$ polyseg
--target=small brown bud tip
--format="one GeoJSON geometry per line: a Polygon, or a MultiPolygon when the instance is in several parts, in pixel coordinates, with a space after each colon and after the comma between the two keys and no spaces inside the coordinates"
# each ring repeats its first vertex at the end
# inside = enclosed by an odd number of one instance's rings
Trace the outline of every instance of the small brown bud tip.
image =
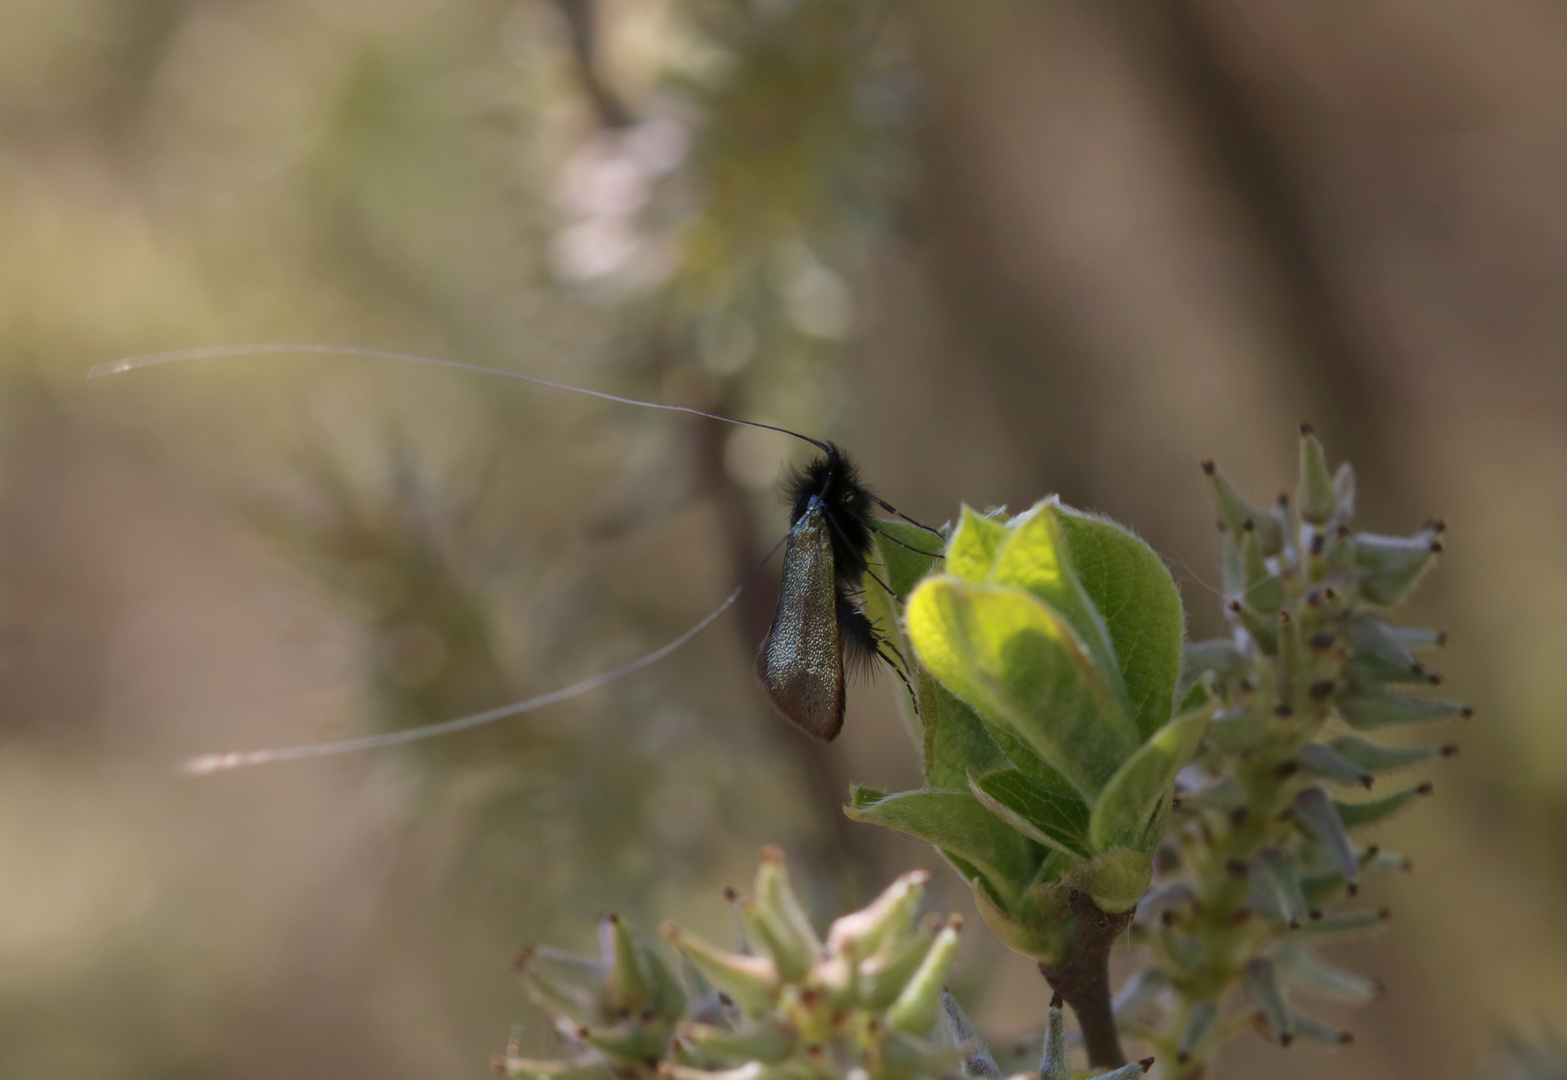
{"type": "Polygon", "coordinates": [[[1354,1037],[1352,1033],[1348,1032],[1344,1032],[1340,1034],[1338,1041],[1340,1045],[1347,1045],[1354,1042],[1354,1037]]]}
{"type": "Polygon", "coordinates": [[[1308,918],[1312,921],[1320,921],[1323,917],[1323,912],[1319,909],[1308,909],[1308,918]]]}
{"type": "Polygon", "coordinates": [[[659,935],[666,940],[674,941],[682,934],[677,925],[670,921],[663,922],[659,929],[659,935]]]}
{"type": "Polygon", "coordinates": [[[1310,687],[1308,692],[1310,697],[1313,701],[1321,702],[1333,695],[1337,685],[1331,680],[1323,680],[1313,683],[1310,687]]]}
{"type": "Polygon", "coordinates": [[[1437,533],[1445,532],[1447,526],[1444,519],[1439,518],[1432,518],[1426,522],[1424,528],[1432,532],[1437,533]]]}
{"type": "Polygon", "coordinates": [[[1226,606],[1229,611],[1238,613],[1242,610],[1242,606],[1239,600],[1231,600],[1226,606]]]}
{"type": "Polygon", "coordinates": [[[1216,470],[1215,462],[1211,459],[1206,459],[1201,462],[1201,468],[1206,475],[1213,475],[1216,470]]]}
{"type": "Polygon", "coordinates": [[[1428,549],[1434,554],[1439,554],[1443,552],[1444,548],[1442,543],[1437,540],[1433,540],[1428,549]]]}
{"type": "Polygon", "coordinates": [[[1418,795],[1425,796],[1432,794],[1434,790],[1434,785],[1430,782],[1424,782],[1417,787],[1416,791],[1418,795]]]}
{"type": "Polygon", "coordinates": [[[1055,992],[1051,997],[1049,1007],[1053,1009],[1061,1009],[1063,1006],[1063,997],[1059,992],[1055,992]]]}
{"type": "Polygon", "coordinates": [[[723,889],[723,896],[726,902],[733,903],[737,900],[739,895],[737,891],[734,887],[726,885],[723,889]]]}
{"type": "Polygon", "coordinates": [[[1372,789],[1374,782],[1374,777],[1368,774],[1362,779],[1361,783],[1364,788],[1368,790],[1372,789]]]}
{"type": "Polygon", "coordinates": [[[824,1052],[824,1048],[819,1044],[811,1044],[806,1049],[807,1055],[813,1059],[820,1058],[824,1052]]]}
{"type": "Polygon", "coordinates": [[[1297,773],[1300,767],[1298,763],[1292,759],[1281,762],[1274,768],[1273,773],[1276,778],[1281,779],[1285,779],[1297,773]]]}
{"type": "Polygon", "coordinates": [[[1456,756],[1460,750],[1457,744],[1448,744],[1441,747],[1440,752],[1442,757],[1449,758],[1456,756]]]}
{"type": "Polygon", "coordinates": [[[1303,421],[1299,427],[1300,432],[1302,436],[1310,436],[1315,434],[1313,425],[1309,422],[1303,421]]]}
{"type": "Polygon", "coordinates": [[[620,920],[620,917],[616,911],[608,911],[604,916],[604,920],[612,924],[619,924],[620,920]]]}
{"type": "Polygon", "coordinates": [[[1359,887],[1357,882],[1348,882],[1346,886],[1346,892],[1347,896],[1352,898],[1358,896],[1359,887]]]}
{"type": "Polygon", "coordinates": [[[1380,847],[1377,845],[1369,845],[1365,850],[1365,857],[1368,859],[1375,858],[1380,851],[1380,847]]]}
{"type": "Polygon", "coordinates": [[[1248,875],[1249,869],[1246,862],[1238,858],[1232,858],[1226,862],[1225,867],[1226,871],[1230,876],[1238,878],[1244,877],[1248,875]]]}
{"type": "Polygon", "coordinates": [[[1352,533],[1350,529],[1347,525],[1341,524],[1335,528],[1335,536],[1341,540],[1348,539],[1352,533]]]}
{"type": "Polygon", "coordinates": [[[1238,827],[1244,824],[1247,820],[1249,816],[1249,808],[1245,806],[1240,806],[1231,811],[1229,815],[1229,821],[1233,826],[1238,827]]]}
{"type": "Polygon", "coordinates": [[[1390,907],[1383,907],[1378,912],[1378,917],[1383,921],[1387,921],[1391,919],[1392,913],[1390,907]]]}
{"type": "Polygon", "coordinates": [[[1462,719],[1470,719],[1475,714],[1472,708],[1468,706],[1463,706],[1460,711],[1459,714],[1462,719]]]}
{"type": "Polygon", "coordinates": [[[1280,1035],[1279,1043],[1282,1048],[1287,1048],[1294,1042],[1294,1036],[1288,1032],[1280,1035]]]}
{"type": "Polygon", "coordinates": [[[1284,626],[1288,625],[1293,621],[1290,613],[1286,610],[1280,610],[1278,617],[1279,623],[1284,626]]]}
{"type": "Polygon", "coordinates": [[[767,863],[780,863],[784,861],[784,856],[782,851],[778,847],[771,845],[765,845],[760,852],[760,861],[767,863]]]}
{"type": "Polygon", "coordinates": [[[818,991],[811,989],[806,989],[801,992],[799,996],[800,1003],[807,1008],[813,1007],[816,1003],[819,997],[818,991]]]}
{"type": "Polygon", "coordinates": [[[1190,1059],[1190,1054],[1183,1051],[1178,1053],[1176,1058],[1177,1064],[1182,1065],[1189,1063],[1190,1059]]]}
{"type": "Polygon", "coordinates": [[[1446,631],[1439,631],[1436,636],[1435,643],[1437,647],[1444,647],[1447,645],[1448,635],[1446,631]]]}
{"type": "Polygon", "coordinates": [[[523,946],[514,954],[509,963],[510,969],[516,973],[521,973],[527,966],[533,957],[535,949],[534,945],[528,944],[523,946]]]}
{"type": "Polygon", "coordinates": [[[1160,913],[1161,924],[1167,927],[1175,925],[1176,917],[1174,910],[1166,910],[1160,913]]]}
{"type": "Polygon", "coordinates": [[[1251,518],[1247,518],[1242,523],[1242,530],[1249,533],[1255,531],[1255,526],[1254,522],[1251,518]]]}
{"type": "Polygon", "coordinates": [[[1426,675],[1427,682],[1431,685],[1438,686],[1444,682],[1443,674],[1432,672],[1426,675]]]}
{"type": "Polygon", "coordinates": [[[1272,711],[1272,715],[1279,719],[1290,719],[1293,715],[1293,710],[1288,704],[1278,704],[1272,711]]]}
{"type": "Polygon", "coordinates": [[[718,994],[718,999],[721,1005],[725,1007],[731,1007],[734,1003],[732,997],[722,990],[718,994]]]}
{"type": "Polygon", "coordinates": [[[576,1036],[580,1039],[587,1039],[591,1034],[591,1030],[587,1024],[579,1024],[575,1030],[576,1036]]]}
{"type": "Polygon", "coordinates": [[[1309,551],[1311,555],[1316,556],[1322,555],[1325,549],[1326,535],[1319,532],[1313,532],[1309,544],[1309,551]]]}
{"type": "Polygon", "coordinates": [[[1287,509],[1290,501],[1289,496],[1287,492],[1280,492],[1277,498],[1277,504],[1280,509],[1287,509]]]}
{"type": "Polygon", "coordinates": [[[490,1068],[492,1072],[497,1075],[503,1075],[506,1071],[506,1066],[503,1059],[497,1057],[492,1060],[490,1068]]]}
{"type": "Polygon", "coordinates": [[[1179,809],[1182,804],[1179,796],[1174,796],[1171,803],[1172,809],[1179,809]]]}
{"type": "Polygon", "coordinates": [[[1146,1073],[1150,1070],[1156,1059],[1150,1056],[1139,1060],[1137,1063],[1141,1066],[1144,1073],[1146,1073]]]}
{"type": "Polygon", "coordinates": [[[1320,632],[1311,636],[1308,640],[1308,646],[1315,651],[1324,652],[1331,648],[1334,644],[1336,639],[1331,633],[1324,632],[1320,632]]]}
{"type": "Polygon", "coordinates": [[[947,927],[959,933],[963,929],[964,923],[962,915],[957,913],[950,914],[946,923],[947,927]]]}

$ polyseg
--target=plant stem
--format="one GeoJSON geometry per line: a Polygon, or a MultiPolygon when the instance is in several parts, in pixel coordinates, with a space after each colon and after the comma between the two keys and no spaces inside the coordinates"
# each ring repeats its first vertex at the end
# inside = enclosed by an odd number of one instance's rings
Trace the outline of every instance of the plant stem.
{"type": "Polygon", "coordinates": [[[1108,966],[1111,949],[1116,939],[1133,918],[1134,910],[1115,915],[1105,913],[1081,890],[1071,890],[1067,902],[1075,918],[1074,942],[1068,961],[1059,967],[1040,963],[1040,969],[1049,984],[1072,1009],[1078,1021],[1091,1068],[1118,1068],[1126,1063],[1112,1009],[1108,966]]]}

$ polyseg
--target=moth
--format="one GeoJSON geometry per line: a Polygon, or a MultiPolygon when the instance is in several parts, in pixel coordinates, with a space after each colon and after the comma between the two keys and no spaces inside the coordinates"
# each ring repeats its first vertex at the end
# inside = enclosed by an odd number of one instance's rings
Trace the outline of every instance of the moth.
{"type": "MultiPolygon", "coordinates": [[[[715,421],[779,432],[813,445],[820,454],[788,477],[783,488],[791,507],[788,531],[767,557],[784,547],[778,607],[756,661],[756,676],[773,708],[801,731],[824,742],[834,740],[842,729],[848,677],[884,662],[908,685],[901,658],[866,614],[860,601],[862,580],[875,577],[870,562],[877,535],[908,547],[878,528],[873,510],[879,508],[931,533],[933,550],[919,553],[939,558],[945,540],[941,533],[908,517],[867,489],[855,464],[840,447],[785,428],[716,414],[686,406],[645,401],[465,362],[364,347],[286,343],[211,347],[135,356],[96,366],[87,375],[91,379],[179,361],[293,353],[350,356],[420,363],[501,377],[634,406],[686,413],[715,421]]],[[[661,660],[691,640],[730,608],[754,575],[752,571],[713,612],[661,648],[569,687],[467,716],[425,726],[312,745],[202,755],[185,762],[184,772],[201,775],[243,767],[361,750],[437,737],[540,709],[602,686],[661,660]]]]}

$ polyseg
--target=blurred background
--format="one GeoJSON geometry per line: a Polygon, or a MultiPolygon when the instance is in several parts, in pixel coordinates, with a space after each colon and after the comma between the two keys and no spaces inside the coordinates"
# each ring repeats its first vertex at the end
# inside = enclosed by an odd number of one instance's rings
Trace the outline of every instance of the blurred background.
{"type": "MultiPolygon", "coordinates": [[[[332,739],[430,722],[561,686],[658,647],[712,609],[786,528],[775,482],[802,447],[783,437],[407,363],[295,356],[212,360],[84,382],[89,366],[139,352],[287,339],[414,350],[785,425],[850,446],[878,493],[923,521],[946,521],[962,503],[1023,507],[1050,492],[1133,525],[1167,557],[1183,588],[1194,638],[1218,631],[1212,517],[1197,462],[1211,456],[1261,502],[1292,482],[1296,424],[1307,418],[1362,476],[1362,524],[1389,533],[1444,516],[1450,553],[1416,599],[1417,619],[1449,630],[1448,688],[1477,707],[1431,799],[1386,831],[1417,871],[1374,890],[1395,911],[1389,934],[1344,954],[1388,985],[1376,1006],[1342,1015],[1358,1042],[1332,1058],[1241,1039],[1221,1067],[1226,1076],[1473,1077],[1507,1027],[1567,1027],[1567,549],[1567,8],[1545,0],[1409,3],[739,0],[2,0],[0,99],[0,1074],[24,1079],[481,1076],[514,1023],[543,1038],[506,962],[525,940],[588,946],[595,914],[615,907],[649,932],[665,915],[721,940],[730,932],[720,887],[748,879],[760,843],[783,845],[823,919],[935,854],[838,814],[848,782],[911,787],[918,771],[886,678],[853,690],[844,737],[820,749],[766,712],[750,673],[777,586],[767,572],[731,614],[669,660],[589,696],[468,735],[386,751],[187,780],[172,768],[185,755],[332,739]]],[[[1025,1033],[1043,1016],[1043,980],[973,932],[958,992],[995,1036],[1025,1033]]]]}

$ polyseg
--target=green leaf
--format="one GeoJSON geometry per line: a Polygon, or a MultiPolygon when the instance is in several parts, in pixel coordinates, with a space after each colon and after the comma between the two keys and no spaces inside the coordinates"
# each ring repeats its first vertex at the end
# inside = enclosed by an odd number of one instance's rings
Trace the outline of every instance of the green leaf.
{"type": "Polygon", "coordinates": [[[1152,879],[1152,859],[1141,851],[1126,847],[1115,847],[1097,854],[1087,863],[1072,869],[1062,876],[1063,883],[1087,892],[1097,907],[1106,913],[1115,914],[1131,910],[1145,894],[1152,879]]]}
{"type": "Polygon", "coordinates": [[[981,774],[970,774],[968,787],[988,809],[1036,842],[1076,857],[1085,858],[1089,855],[1088,836],[1089,808],[1072,793],[1049,789],[1032,781],[1015,767],[1005,767],[981,774]]]}
{"type": "Polygon", "coordinates": [[[1180,672],[1184,619],[1179,592],[1163,562],[1150,546],[1126,529],[1110,521],[1061,506],[1059,520],[1070,549],[1073,569],[1107,626],[1136,724],[1145,736],[1160,730],[1171,718],[1176,680],[1180,672]]]}
{"type": "Polygon", "coordinates": [[[1094,805],[1089,828],[1089,837],[1094,850],[1099,851],[1120,845],[1137,846],[1141,843],[1146,825],[1161,801],[1168,798],[1176,775],[1195,752],[1217,702],[1172,720],[1156,733],[1125,762],[1105,786],[1094,805]]]}
{"type": "Polygon", "coordinates": [[[1040,855],[1038,848],[983,807],[967,790],[926,789],[888,795],[858,786],[851,790],[851,801],[845,812],[853,820],[881,825],[928,842],[952,854],[980,872],[997,897],[1010,908],[1016,904],[1038,866],[1040,855]]]}
{"type": "Polygon", "coordinates": [[[993,725],[1007,728],[1087,799],[1091,801],[1140,741],[1073,629],[1061,615],[1023,590],[1001,586],[972,585],[945,574],[928,577],[914,592],[907,607],[907,626],[924,667],[993,725]]]}
{"type": "Polygon", "coordinates": [[[1014,520],[1009,535],[994,563],[989,581],[994,584],[1015,586],[1029,591],[1066,619],[1097,665],[1105,682],[1128,717],[1132,711],[1106,623],[1079,581],[1062,528],[1059,504],[1048,499],[1014,520]]]}
{"type": "Polygon", "coordinates": [[[1072,918],[1067,903],[1068,890],[1055,883],[1034,884],[1023,896],[1015,912],[1004,911],[984,890],[974,890],[976,906],[989,928],[1006,947],[1021,954],[1056,965],[1064,962],[1071,948],[1071,940],[1067,933],[1072,918]]]}
{"type": "Polygon", "coordinates": [[[958,527],[954,533],[947,553],[947,572],[967,581],[978,583],[986,581],[993,568],[997,555],[1009,536],[1009,529],[1005,523],[978,513],[964,504],[958,527]]]}
{"type": "Polygon", "coordinates": [[[981,719],[976,713],[928,674],[920,670],[921,681],[930,685],[928,694],[922,686],[922,715],[924,722],[924,769],[927,782],[933,787],[957,789],[966,786],[970,773],[985,772],[1008,765],[1008,759],[987,732],[981,719]]]}
{"type": "Polygon", "coordinates": [[[891,519],[878,519],[874,526],[882,535],[876,537],[878,550],[886,571],[881,576],[899,597],[906,597],[918,583],[940,560],[945,542],[942,538],[911,524],[891,519]]]}

